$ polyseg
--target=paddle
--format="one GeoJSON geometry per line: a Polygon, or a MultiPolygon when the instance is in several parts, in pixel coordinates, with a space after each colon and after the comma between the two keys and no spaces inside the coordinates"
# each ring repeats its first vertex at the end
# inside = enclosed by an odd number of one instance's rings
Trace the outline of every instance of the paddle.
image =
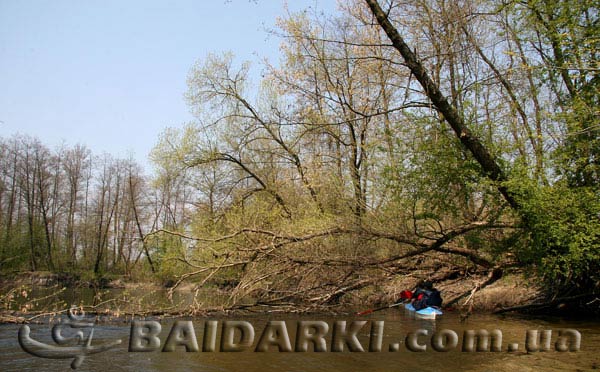
{"type": "Polygon", "coordinates": [[[373,309],[371,309],[356,313],[355,315],[360,316],[365,315],[382,310],[390,308],[399,306],[403,304],[405,302],[401,302],[397,303],[382,307],[373,309]]]}
{"type": "Polygon", "coordinates": [[[374,309],[371,309],[356,313],[357,316],[360,316],[369,314],[378,311],[390,308],[399,306],[403,304],[412,297],[412,291],[411,291],[406,290],[402,291],[400,295],[401,301],[397,303],[390,305],[374,309]]]}

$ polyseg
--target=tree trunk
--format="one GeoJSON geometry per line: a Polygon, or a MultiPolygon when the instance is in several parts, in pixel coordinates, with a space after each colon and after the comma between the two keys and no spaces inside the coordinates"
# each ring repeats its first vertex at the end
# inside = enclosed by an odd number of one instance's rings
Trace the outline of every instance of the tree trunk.
{"type": "Polygon", "coordinates": [[[411,50],[397,30],[391,23],[386,14],[381,8],[376,0],[365,0],[377,21],[392,43],[394,48],[399,51],[403,58],[405,63],[424,89],[425,93],[452,128],[460,142],[467,148],[480,165],[485,175],[493,181],[499,182],[498,189],[510,206],[514,209],[518,210],[519,206],[514,197],[502,182],[508,179],[498,164],[496,160],[482,143],[467,127],[455,107],[449,103],[447,99],[430,77],[415,53],[411,50]]]}

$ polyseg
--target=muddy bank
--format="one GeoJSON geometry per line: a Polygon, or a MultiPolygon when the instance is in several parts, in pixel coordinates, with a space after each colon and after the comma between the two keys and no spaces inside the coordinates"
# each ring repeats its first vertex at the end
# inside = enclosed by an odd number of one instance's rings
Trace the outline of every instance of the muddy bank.
{"type": "Polygon", "coordinates": [[[194,285],[184,285],[171,292],[158,282],[134,282],[119,278],[86,280],[77,275],[45,272],[27,272],[11,276],[4,276],[0,278],[0,323],[18,323],[42,320],[50,320],[54,317],[58,317],[74,306],[90,314],[114,318],[118,318],[124,315],[142,315],[180,313],[190,305],[190,301],[183,301],[185,296],[192,297],[194,285]]]}
{"type": "Polygon", "coordinates": [[[39,286],[43,287],[56,286],[76,287],[119,288],[124,288],[132,283],[121,277],[104,277],[88,279],[84,278],[81,274],[71,273],[56,273],[44,271],[38,271],[34,272],[24,272],[12,275],[4,275],[0,276],[0,289],[12,286],[39,286]]]}
{"type": "MultiPolygon", "coordinates": [[[[61,315],[72,306],[76,306],[88,313],[102,317],[106,320],[148,316],[159,317],[200,316],[239,313],[265,314],[282,313],[312,313],[351,314],[373,307],[384,306],[398,302],[402,290],[413,290],[417,280],[414,276],[402,276],[377,286],[366,288],[361,291],[347,293],[338,303],[332,305],[308,304],[260,304],[250,299],[232,299],[231,289],[214,286],[200,286],[194,283],[186,283],[175,288],[167,288],[160,282],[129,282],[122,278],[100,281],[89,281],[73,276],[43,272],[21,274],[12,278],[4,277],[0,279],[0,323],[19,323],[50,319],[61,315]]],[[[493,313],[511,309],[532,314],[568,316],[573,309],[567,301],[557,301],[546,306],[534,306],[530,308],[529,304],[544,304],[543,288],[534,280],[522,274],[508,274],[488,286],[480,287],[487,278],[483,275],[463,273],[464,275],[435,283],[436,288],[440,289],[444,302],[444,310],[454,312],[465,318],[474,313],[493,313]]]]}
{"type": "MultiPolygon", "coordinates": [[[[400,278],[384,286],[368,288],[362,293],[349,293],[336,304],[331,305],[307,304],[262,304],[249,299],[232,299],[231,289],[214,286],[205,286],[201,287],[194,283],[186,283],[175,288],[167,288],[160,282],[129,282],[121,278],[97,281],[83,280],[78,276],[42,272],[22,273],[12,278],[4,277],[0,279],[1,322],[19,322],[60,314],[71,306],[77,306],[89,313],[117,317],[125,315],[132,316],[198,316],[210,313],[250,312],[255,313],[300,313],[319,312],[352,314],[370,306],[391,304],[397,301],[400,291],[414,287],[414,278],[400,278]]],[[[539,289],[528,285],[525,279],[515,276],[509,276],[475,293],[471,296],[453,305],[452,309],[465,312],[490,312],[497,309],[531,302],[538,294],[539,289]]],[[[473,287],[480,278],[471,277],[443,283],[438,287],[446,301],[473,287]]]]}

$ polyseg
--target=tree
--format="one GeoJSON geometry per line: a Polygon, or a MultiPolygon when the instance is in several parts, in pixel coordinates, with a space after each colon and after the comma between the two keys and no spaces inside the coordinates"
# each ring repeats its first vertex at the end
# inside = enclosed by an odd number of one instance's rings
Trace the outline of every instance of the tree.
{"type": "Polygon", "coordinates": [[[222,275],[237,284],[232,296],[235,300],[250,295],[262,303],[295,300],[334,303],[347,291],[358,290],[394,275],[407,272],[407,263],[416,256],[435,260],[444,256],[448,265],[471,265],[496,273],[493,243],[477,245],[477,238],[504,236],[497,231],[511,225],[498,202],[489,197],[489,185],[477,186],[476,165],[443,127],[443,120],[416,91],[410,74],[396,71],[400,63],[383,43],[384,35],[369,25],[366,8],[358,11],[349,6],[350,13],[328,21],[309,19],[304,15],[292,15],[281,23],[286,38],[284,67],[278,69],[270,66],[258,94],[250,100],[246,64],[236,69],[231,56],[213,57],[191,69],[189,100],[199,120],[179,130],[167,130],[154,153],[161,167],[176,173],[167,179],[183,178],[202,191],[192,204],[214,206],[215,185],[222,185],[227,192],[220,198],[219,220],[207,219],[201,208],[192,210],[193,221],[176,229],[154,231],[151,236],[170,236],[184,242],[176,259],[190,269],[175,282],[201,275],[200,284],[222,275]],[[429,168],[426,177],[418,177],[420,169],[433,165],[455,173],[444,178],[429,168]],[[445,201],[444,208],[429,205],[433,194],[445,201]],[[425,150],[433,145],[442,150],[433,155],[425,150]],[[216,164],[223,173],[213,172],[216,164]],[[210,172],[215,178],[202,177],[210,172]]]}
{"type": "Polygon", "coordinates": [[[406,43],[402,37],[391,23],[386,14],[375,0],[366,0],[374,16],[391,41],[394,47],[402,56],[407,66],[418,81],[429,98],[451,127],[460,141],[470,152],[480,165],[483,171],[491,180],[499,183],[498,189],[512,208],[518,209],[518,205],[514,197],[502,183],[507,180],[507,176],[496,159],[478,137],[468,127],[454,105],[450,104],[448,100],[442,93],[439,87],[431,78],[419,60],[417,56],[406,43]]]}
{"type": "Polygon", "coordinates": [[[76,145],[75,147],[66,150],[62,164],[67,182],[68,188],[67,196],[68,200],[66,230],[66,248],[69,259],[69,264],[75,267],[77,263],[77,247],[78,245],[76,231],[76,216],[81,213],[81,192],[83,192],[86,169],[91,167],[91,155],[90,150],[81,145],[76,145]]]}
{"type": "MultiPolygon", "coordinates": [[[[595,274],[598,263],[597,255],[589,254],[598,243],[598,222],[595,216],[598,211],[593,195],[598,195],[598,184],[595,171],[597,133],[586,124],[595,119],[590,105],[597,96],[597,90],[590,95],[585,94],[596,79],[595,72],[586,66],[595,54],[593,45],[597,31],[597,9],[589,2],[580,2],[575,13],[567,2],[535,2],[509,4],[512,12],[504,13],[505,9],[496,10],[491,14],[518,17],[525,15],[529,21],[533,20],[533,28],[522,32],[530,32],[538,37],[533,47],[544,63],[549,79],[548,89],[554,93],[567,116],[575,116],[584,125],[573,131],[573,121],[567,120],[562,123],[567,130],[565,139],[555,150],[557,154],[566,154],[567,164],[566,170],[560,163],[553,170],[559,174],[566,172],[567,178],[574,188],[566,188],[559,177],[549,186],[539,185],[518,162],[513,163],[514,174],[510,175],[502,168],[500,159],[492,153],[483,141],[469,128],[455,103],[450,103],[419,59],[390,20],[390,11],[396,7],[393,1],[388,3],[389,11],[385,12],[376,0],[365,0],[373,15],[422,87],[423,91],[453,130],[456,136],[477,162],[487,177],[495,183],[506,201],[519,214],[524,225],[531,235],[531,248],[535,253],[535,259],[549,279],[562,284],[553,287],[554,291],[575,290],[581,291],[596,286],[599,281],[595,274]],[[563,200],[588,200],[585,204],[559,203],[557,198],[563,200]],[[593,100],[583,104],[582,96],[593,100]],[[560,76],[561,84],[556,84],[555,76],[560,76]],[[548,209],[550,204],[555,208],[551,213],[548,209]],[[588,186],[579,190],[577,186],[588,186]]],[[[528,128],[525,110],[510,82],[502,76],[498,68],[475,42],[466,26],[462,25],[462,29],[479,56],[490,69],[506,92],[526,128],[528,128]]],[[[537,141],[533,136],[533,130],[527,130],[537,160],[535,174],[538,180],[543,180],[542,151],[543,142],[539,140],[542,130],[539,118],[539,101],[537,96],[533,102],[536,115],[537,141]]],[[[523,51],[521,36],[509,19],[503,23],[516,43],[517,54],[529,69],[526,61],[533,57],[523,51]]],[[[475,5],[468,3],[464,20],[479,14],[474,9],[475,5]]],[[[532,74],[527,74],[532,91],[536,85],[545,85],[545,81],[534,83],[532,74]]]]}

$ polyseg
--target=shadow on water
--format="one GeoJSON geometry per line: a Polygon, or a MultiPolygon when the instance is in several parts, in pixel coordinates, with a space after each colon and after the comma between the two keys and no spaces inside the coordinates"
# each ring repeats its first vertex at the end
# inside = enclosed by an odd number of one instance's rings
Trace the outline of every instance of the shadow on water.
{"type": "MultiPolygon", "coordinates": [[[[217,351],[219,348],[223,326],[227,320],[239,320],[248,322],[256,332],[252,346],[241,352],[201,352],[208,318],[192,319],[194,333],[200,347],[200,352],[186,352],[184,346],[178,346],[174,352],[128,352],[131,323],[95,325],[94,343],[100,344],[118,339],[124,340],[118,348],[86,357],[80,369],[84,371],[241,371],[351,371],[355,370],[376,371],[560,371],[591,371],[600,369],[600,322],[553,319],[525,319],[516,317],[484,315],[472,316],[465,322],[461,322],[456,314],[449,313],[435,321],[410,319],[402,311],[390,310],[364,317],[316,315],[306,316],[264,314],[231,318],[210,318],[218,322],[217,351]],[[292,349],[296,347],[298,328],[301,321],[321,321],[327,323],[329,329],[325,336],[327,352],[314,352],[312,346],[305,352],[279,352],[274,345],[266,352],[254,352],[268,321],[284,320],[292,349]],[[558,336],[558,331],[567,328],[577,329],[581,334],[581,349],[576,352],[560,352],[554,351],[525,353],[525,335],[527,330],[552,330],[552,346],[558,336]],[[503,332],[502,352],[465,352],[461,350],[465,330],[496,330],[503,332]],[[334,323],[344,320],[350,325],[353,320],[367,320],[365,324],[356,336],[366,352],[349,352],[347,343],[343,352],[331,352],[334,323]],[[431,345],[431,336],[442,330],[453,330],[459,337],[457,347],[447,352],[434,351],[431,345]],[[371,330],[376,321],[383,322],[382,352],[369,352],[369,346],[373,336],[371,330]],[[418,343],[427,347],[425,352],[408,351],[407,344],[407,335],[420,331],[418,343]],[[519,352],[507,352],[508,343],[519,343],[519,352]]],[[[21,371],[26,370],[45,371],[68,370],[70,361],[37,358],[24,352],[17,341],[18,325],[1,325],[0,330],[0,371],[21,371]]],[[[50,325],[31,325],[31,336],[42,342],[53,344],[50,325]]],[[[163,347],[173,326],[173,319],[162,322],[162,330],[158,337],[163,347]]],[[[234,343],[242,337],[236,330],[234,343]]],[[[185,339],[191,335],[181,334],[185,339]]]]}

